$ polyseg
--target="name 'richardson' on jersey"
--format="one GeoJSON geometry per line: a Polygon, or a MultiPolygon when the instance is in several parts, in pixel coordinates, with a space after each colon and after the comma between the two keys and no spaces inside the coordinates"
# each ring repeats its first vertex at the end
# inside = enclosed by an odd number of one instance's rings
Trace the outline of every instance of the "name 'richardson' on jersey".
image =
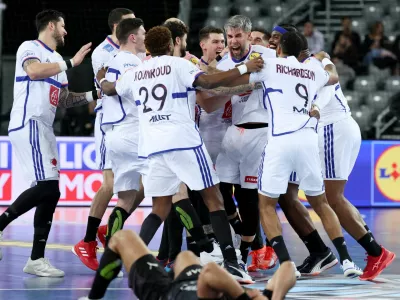
{"type": "Polygon", "coordinates": [[[280,65],[282,64],[277,64],[276,67],[276,72],[282,74],[284,74],[301,78],[311,79],[311,80],[315,81],[315,72],[311,70],[296,68],[292,68],[288,66],[280,65]]]}

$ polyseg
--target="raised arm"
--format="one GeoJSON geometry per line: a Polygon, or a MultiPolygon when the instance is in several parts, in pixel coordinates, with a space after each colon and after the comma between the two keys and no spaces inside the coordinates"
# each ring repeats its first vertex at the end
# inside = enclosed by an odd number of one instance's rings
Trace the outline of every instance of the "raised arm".
{"type": "Polygon", "coordinates": [[[249,61],[245,64],[231,70],[210,75],[201,74],[194,82],[193,86],[199,86],[206,89],[213,89],[217,87],[224,86],[233,86],[247,84],[249,83],[249,75],[244,73],[251,72],[256,72],[262,69],[264,61],[260,57],[249,61]],[[232,84],[232,80],[239,84],[232,84]],[[245,78],[238,79],[242,77],[245,78]],[[247,76],[247,81],[245,80],[247,76]],[[242,74],[246,74],[242,76],[242,74]]]}
{"type": "Polygon", "coordinates": [[[322,51],[314,55],[314,57],[321,61],[324,67],[324,69],[329,75],[329,79],[327,83],[326,84],[327,86],[335,84],[339,82],[339,78],[335,65],[330,61],[330,57],[326,52],[322,51]]]}
{"type": "Polygon", "coordinates": [[[99,98],[98,93],[96,90],[92,90],[94,91],[80,93],[70,92],[67,87],[63,87],[60,92],[58,107],[63,108],[68,108],[85,105],[99,98]]]}
{"type": "Polygon", "coordinates": [[[54,76],[68,69],[79,65],[83,60],[86,55],[90,50],[91,43],[88,43],[81,48],[76,54],[73,59],[54,63],[44,63],[39,61],[41,60],[34,58],[25,60],[23,64],[23,68],[31,80],[35,80],[47,78],[54,76]]]}

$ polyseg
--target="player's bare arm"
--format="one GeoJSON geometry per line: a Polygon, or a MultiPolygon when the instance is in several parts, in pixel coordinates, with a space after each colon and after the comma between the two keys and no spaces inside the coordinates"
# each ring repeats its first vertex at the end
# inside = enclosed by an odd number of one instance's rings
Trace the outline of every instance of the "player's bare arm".
{"type": "Polygon", "coordinates": [[[324,66],[325,71],[327,71],[330,77],[326,85],[332,85],[338,83],[339,79],[337,71],[335,65],[329,60],[330,58],[329,54],[323,51],[320,52],[314,55],[314,57],[321,61],[324,66]]]}
{"type": "MultiPolygon", "coordinates": [[[[264,64],[263,58],[258,58],[253,60],[246,62],[245,66],[240,66],[231,70],[211,75],[201,75],[195,80],[194,85],[202,87],[206,89],[212,89],[221,86],[236,86],[228,84],[234,80],[238,78],[243,74],[249,72],[257,72],[261,70],[264,64]]],[[[247,79],[247,85],[249,82],[247,79]]]]}
{"type": "Polygon", "coordinates": [[[98,91],[93,91],[80,93],[70,92],[67,87],[65,87],[61,89],[59,98],[58,107],[63,108],[68,108],[85,105],[99,98],[97,92],[98,91]]]}
{"type": "Polygon", "coordinates": [[[71,60],[62,61],[53,63],[43,63],[39,61],[41,60],[35,59],[29,59],[24,62],[23,67],[24,70],[27,74],[31,80],[37,80],[51,77],[56,75],[68,69],[80,65],[87,53],[89,53],[91,49],[91,43],[88,43],[81,48],[71,60]]]}
{"type": "Polygon", "coordinates": [[[105,68],[101,68],[96,75],[96,78],[104,94],[108,96],[112,96],[117,95],[117,92],[115,88],[115,82],[110,82],[106,80],[105,79],[105,75],[107,71],[107,69],[105,68]]]}

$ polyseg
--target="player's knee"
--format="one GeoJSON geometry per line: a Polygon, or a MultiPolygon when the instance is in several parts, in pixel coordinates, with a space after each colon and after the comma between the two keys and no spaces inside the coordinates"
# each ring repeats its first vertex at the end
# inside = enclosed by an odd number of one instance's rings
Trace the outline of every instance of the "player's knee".
{"type": "Polygon", "coordinates": [[[47,201],[53,205],[55,206],[58,202],[61,195],[60,192],[59,185],[59,181],[57,180],[49,180],[45,181],[38,181],[37,186],[46,197],[47,201]]]}
{"type": "Polygon", "coordinates": [[[175,264],[194,264],[198,264],[198,258],[193,252],[189,251],[181,251],[176,258],[175,264]]]}
{"type": "Polygon", "coordinates": [[[109,241],[108,246],[112,251],[118,252],[118,249],[125,246],[129,247],[130,241],[135,239],[139,239],[140,238],[135,232],[128,230],[119,230],[113,235],[112,236],[109,241]]]}

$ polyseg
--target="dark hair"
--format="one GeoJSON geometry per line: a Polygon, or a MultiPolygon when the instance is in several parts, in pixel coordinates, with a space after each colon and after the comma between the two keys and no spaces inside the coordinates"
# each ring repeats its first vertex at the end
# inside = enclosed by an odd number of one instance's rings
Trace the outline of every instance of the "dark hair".
{"type": "Polygon", "coordinates": [[[133,14],[134,14],[132,10],[125,8],[115,8],[117,9],[113,9],[109,14],[108,19],[108,25],[111,31],[113,31],[114,25],[119,23],[124,15],[133,14]]]}
{"type": "Polygon", "coordinates": [[[302,50],[303,46],[303,42],[301,37],[300,36],[301,34],[297,32],[286,32],[282,37],[280,43],[280,45],[284,54],[288,56],[294,56],[297,58],[302,50]]]}
{"type": "Polygon", "coordinates": [[[298,28],[295,25],[291,24],[279,24],[278,26],[283,28],[289,32],[299,32],[298,28]]]}
{"type": "Polygon", "coordinates": [[[270,39],[271,35],[271,33],[264,29],[260,27],[254,27],[256,28],[252,28],[252,32],[256,31],[259,32],[263,33],[263,37],[262,38],[267,41],[270,39]]]}
{"type": "Polygon", "coordinates": [[[59,22],[61,18],[65,19],[64,14],[58,11],[54,10],[46,10],[39,12],[36,16],[36,20],[35,22],[38,33],[42,32],[47,26],[49,22],[55,22],[55,23],[59,22]]]}
{"type": "Polygon", "coordinates": [[[139,18],[128,18],[130,19],[125,19],[121,21],[118,25],[116,29],[116,36],[120,43],[121,44],[126,44],[129,36],[131,33],[137,34],[138,29],[144,24],[143,20],[139,18]]]}
{"type": "Polygon", "coordinates": [[[208,39],[210,34],[213,33],[219,34],[223,34],[224,32],[222,28],[220,28],[212,26],[207,26],[203,28],[199,31],[199,41],[201,41],[205,39],[208,39]]]}
{"type": "Polygon", "coordinates": [[[165,55],[168,51],[169,46],[171,42],[172,36],[171,32],[170,31],[167,27],[163,26],[157,26],[152,28],[146,33],[145,44],[146,49],[150,52],[151,55],[165,55]]]}
{"type": "Polygon", "coordinates": [[[302,41],[302,44],[301,51],[308,50],[308,42],[306,38],[303,34],[299,33],[299,35],[302,41]]]}
{"type": "Polygon", "coordinates": [[[167,28],[171,33],[174,45],[176,44],[176,39],[177,37],[181,38],[186,34],[188,34],[188,27],[182,23],[180,22],[168,22],[163,24],[163,26],[167,28]]]}
{"type": "Polygon", "coordinates": [[[344,22],[342,21],[349,19],[347,20],[351,20],[352,19],[348,16],[344,16],[341,18],[341,22],[344,22]]]}

